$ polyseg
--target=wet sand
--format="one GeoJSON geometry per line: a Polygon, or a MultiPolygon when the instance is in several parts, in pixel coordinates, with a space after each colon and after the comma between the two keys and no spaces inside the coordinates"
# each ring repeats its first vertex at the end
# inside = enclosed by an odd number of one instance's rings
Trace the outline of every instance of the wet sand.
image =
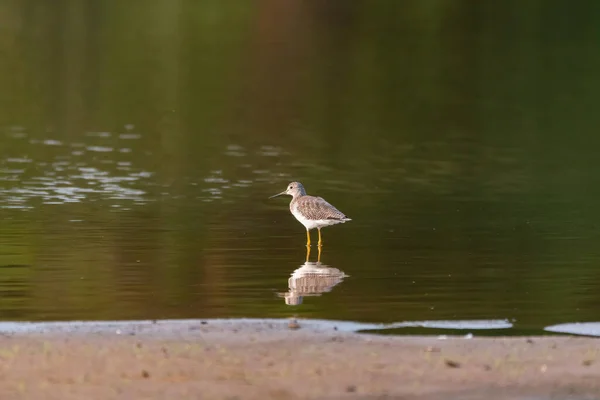
{"type": "Polygon", "coordinates": [[[0,399],[333,399],[596,399],[600,399],[600,343],[598,339],[566,336],[495,338],[472,338],[452,337],[442,340],[435,336],[405,337],[356,334],[334,324],[323,326],[300,320],[296,323],[280,320],[266,322],[188,321],[179,323],[95,325],[35,325],[25,329],[17,326],[0,328],[4,332],[0,338],[0,399]]]}

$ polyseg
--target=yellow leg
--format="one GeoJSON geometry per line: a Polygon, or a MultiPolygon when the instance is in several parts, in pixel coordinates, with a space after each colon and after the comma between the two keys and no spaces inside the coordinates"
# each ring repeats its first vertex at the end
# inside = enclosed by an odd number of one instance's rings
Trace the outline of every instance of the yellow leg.
{"type": "Polygon", "coordinates": [[[307,246],[306,258],[306,262],[310,261],[309,260],[310,254],[310,246],[307,246]]]}
{"type": "Polygon", "coordinates": [[[320,228],[318,228],[318,232],[319,236],[318,245],[320,247],[322,246],[321,233],[320,228]]]}
{"type": "Polygon", "coordinates": [[[317,262],[320,263],[321,253],[322,248],[320,245],[318,248],[318,258],[317,262]]]}
{"type": "Polygon", "coordinates": [[[309,230],[307,230],[307,247],[310,247],[311,243],[309,230]]]}

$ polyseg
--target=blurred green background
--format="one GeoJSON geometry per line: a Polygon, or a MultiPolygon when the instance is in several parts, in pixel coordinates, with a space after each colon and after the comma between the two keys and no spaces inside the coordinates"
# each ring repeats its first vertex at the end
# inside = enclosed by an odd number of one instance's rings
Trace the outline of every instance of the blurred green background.
{"type": "Polygon", "coordinates": [[[101,0],[3,0],[0,9],[0,320],[22,320],[297,316],[372,321],[509,318],[521,329],[538,329],[550,323],[599,320],[600,290],[600,162],[598,158],[600,112],[600,2],[588,0],[569,3],[552,1],[370,0],[343,1],[101,0]],[[289,291],[288,277],[304,263],[304,229],[290,214],[285,199],[265,200],[293,180],[301,180],[309,194],[321,195],[354,220],[325,230],[322,263],[350,275],[320,296],[305,297],[300,305],[288,306],[279,294],[289,291]]]}

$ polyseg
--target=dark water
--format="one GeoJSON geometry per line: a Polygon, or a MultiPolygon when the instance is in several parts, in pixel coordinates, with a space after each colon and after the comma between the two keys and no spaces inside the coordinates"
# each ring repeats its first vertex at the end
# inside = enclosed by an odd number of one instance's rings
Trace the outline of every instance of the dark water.
{"type": "Polygon", "coordinates": [[[150,1],[142,9],[134,1],[84,1],[56,4],[36,0],[0,4],[0,228],[0,320],[19,320],[246,317],[307,317],[377,322],[437,320],[509,319],[520,333],[563,322],[599,320],[600,299],[600,112],[600,3],[590,0],[563,6],[549,1],[372,1],[332,2],[288,1],[228,2],[150,1]],[[321,195],[353,219],[350,223],[324,229],[322,263],[332,270],[305,265],[305,230],[290,214],[285,199],[266,200],[294,179],[303,182],[309,194],[321,195]]]}

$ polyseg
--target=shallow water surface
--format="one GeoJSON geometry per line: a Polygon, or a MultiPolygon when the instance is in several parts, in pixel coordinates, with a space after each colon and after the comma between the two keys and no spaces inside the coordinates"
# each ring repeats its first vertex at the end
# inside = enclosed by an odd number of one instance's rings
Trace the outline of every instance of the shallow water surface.
{"type": "Polygon", "coordinates": [[[55,7],[38,1],[1,6],[12,22],[0,34],[0,46],[10,62],[1,67],[0,102],[0,319],[23,321],[254,317],[267,318],[292,316],[370,322],[480,320],[508,320],[517,332],[539,332],[547,325],[598,320],[600,297],[599,200],[600,165],[597,156],[600,67],[595,2],[584,0],[570,10],[574,19],[565,21],[563,10],[549,6],[526,7],[519,1],[491,2],[439,2],[431,8],[400,6],[395,2],[354,2],[343,5],[315,5],[295,0],[277,11],[269,1],[258,6],[206,5],[159,1],[143,10],[112,1],[55,7]],[[323,229],[324,247],[319,264],[314,246],[307,263],[304,228],[289,214],[288,198],[267,199],[293,180],[301,180],[309,194],[322,196],[352,218],[352,222],[323,229]]]}

